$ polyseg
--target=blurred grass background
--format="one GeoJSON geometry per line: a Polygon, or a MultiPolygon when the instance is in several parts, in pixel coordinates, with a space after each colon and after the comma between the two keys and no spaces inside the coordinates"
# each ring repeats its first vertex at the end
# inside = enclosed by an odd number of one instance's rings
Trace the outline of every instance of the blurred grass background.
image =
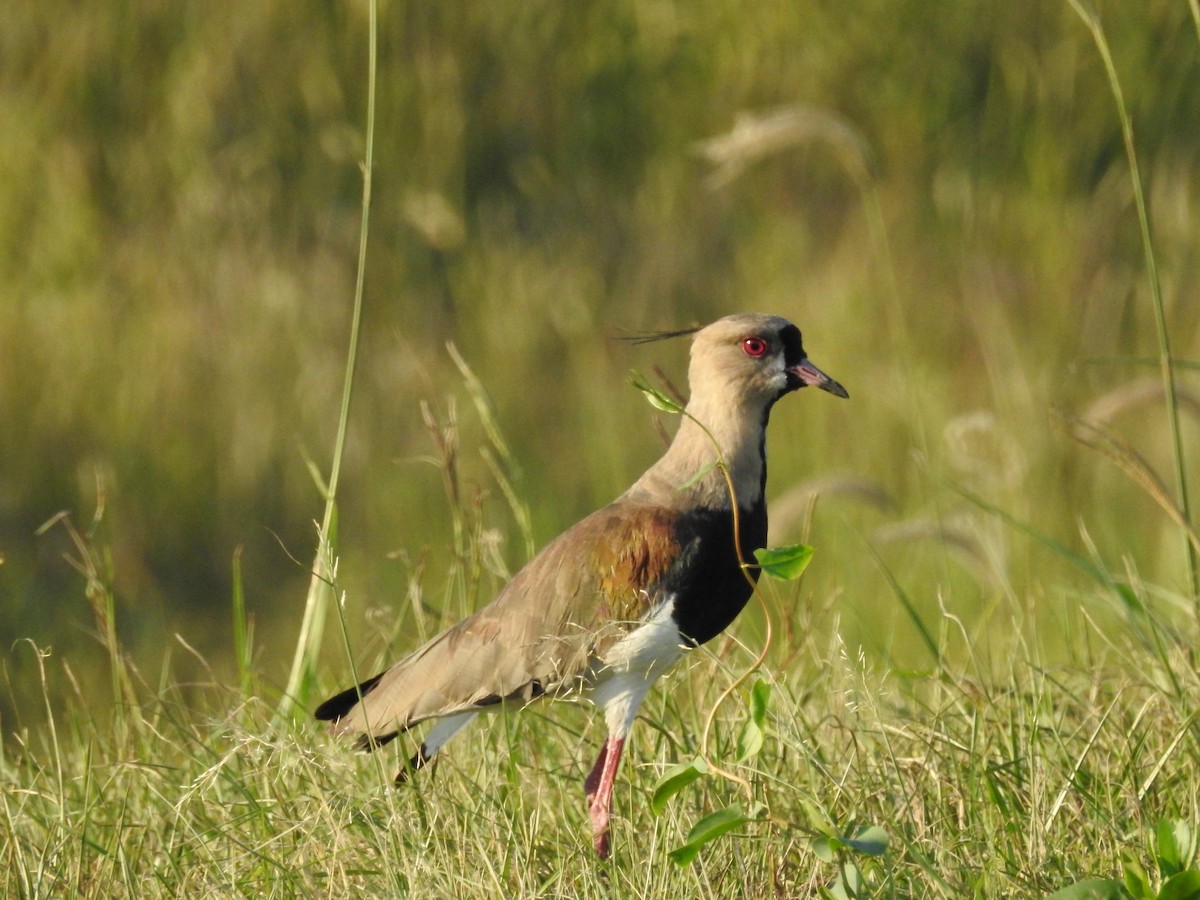
{"type": "MultiPolygon", "coordinates": [[[[464,496],[500,543],[478,599],[525,560],[518,529],[479,450],[487,439],[445,343],[453,340],[488,392],[519,468],[515,488],[529,507],[537,545],[621,491],[660,451],[651,409],[627,383],[628,369],[659,366],[683,384],[684,343],[629,347],[609,339],[621,329],[674,328],[749,309],[781,313],[800,323],[813,359],[850,389],[849,404],[805,393],[777,409],[769,442],[776,542],[809,539],[819,553],[795,603],[836,604],[843,638],[887,666],[928,666],[919,637],[867,547],[874,547],[922,616],[958,615],[986,658],[989,633],[1021,629],[1051,657],[1081,618],[1126,627],[1095,588],[1052,552],[961,497],[957,484],[1111,570],[1160,586],[1150,598],[1165,618],[1188,613],[1180,535],[1148,496],[1101,456],[1054,429],[1052,407],[1107,420],[1170,482],[1170,450],[1157,377],[1149,286],[1114,99],[1089,34],[1067,3],[730,2],[381,3],[379,107],[363,345],[340,495],[340,579],[356,648],[411,647],[409,599],[439,607],[439,580],[453,558],[451,512],[419,406],[427,399],[442,420],[458,409],[464,496]]],[[[13,644],[25,636],[69,662],[88,693],[105,665],[64,529],[38,526],[63,509],[84,529],[102,498],[121,644],[152,670],[170,647],[180,671],[199,666],[171,636],[177,633],[231,681],[231,564],[238,547],[262,679],[282,686],[299,622],[321,503],[304,458],[327,470],[340,396],[356,256],[366,78],[366,13],[364,4],[119,1],[94,7],[52,0],[0,10],[0,621],[11,700],[37,692],[34,661],[13,644]]],[[[1200,17],[1182,0],[1100,4],[1135,130],[1174,352],[1182,360],[1200,360],[1200,17]]],[[[1188,464],[1196,470],[1196,373],[1182,370],[1188,464]]],[[[330,682],[345,681],[344,653],[330,646],[330,682]]]]}

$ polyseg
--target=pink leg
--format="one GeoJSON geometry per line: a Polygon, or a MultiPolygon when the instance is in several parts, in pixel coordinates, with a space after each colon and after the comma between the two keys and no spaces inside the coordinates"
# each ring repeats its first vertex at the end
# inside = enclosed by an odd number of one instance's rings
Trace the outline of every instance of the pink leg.
{"type": "Polygon", "coordinates": [[[605,861],[610,854],[609,827],[613,787],[623,748],[624,738],[609,736],[593,768],[585,780],[584,785],[593,832],[594,845],[599,858],[605,861]]]}

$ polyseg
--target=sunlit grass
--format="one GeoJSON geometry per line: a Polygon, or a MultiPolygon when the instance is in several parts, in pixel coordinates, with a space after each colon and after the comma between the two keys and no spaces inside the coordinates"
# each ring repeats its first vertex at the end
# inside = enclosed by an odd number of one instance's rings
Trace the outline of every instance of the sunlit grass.
{"type": "MultiPolygon", "coordinates": [[[[1081,611],[1072,618],[1079,654],[1067,664],[1045,667],[1034,647],[1017,638],[993,642],[985,657],[923,673],[880,672],[829,632],[836,607],[823,603],[793,636],[777,644],[765,674],[772,688],[765,746],[749,765],[736,767],[764,806],[759,819],[710,845],[686,868],[665,859],[699,816],[739,799],[738,787],[710,779],[675,797],[657,818],[649,809],[649,793],[666,766],[697,754],[707,706],[754,653],[726,640],[662,681],[635,729],[616,799],[615,857],[607,872],[592,857],[581,784],[603,724],[588,710],[569,704],[487,719],[455,741],[435,767],[399,790],[389,784],[399,754],[359,755],[307,725],[274,731],[271,703],[223,684],[195,685],[186,702],[165,672],[161,686],[142,683],[119,721],[92,717],[78,696],[40,727],[22,731],[2,760],[4,840],[0,847],[6,894],[32,897],[64,894],[170,896],[204,890],[227,894],[347,895],[362,892],[432,896],[606,896],[615,887],[628,896],[806,895],[836,880],[836,870],[813,854],[813,838],[879,826],[890,838],[885,855],[857,860],[873,896],[1037,896],[1090,875],[1118,876],[1127,857],[1153,870],[1152,828],[1161,817],[1198,822],[1194,785],[1200,776],[1200,757],[1190,733],[1200,686],[1181,646],[1159,655],[1128,638],[1102,634],[1081,611]]],[[[732,761],[742,714],[733,708],[719,716],[711,752],[732,761]]],[[[968,643],[959,623],[950,615],[929,624],[946,645],[968,643]]]]}

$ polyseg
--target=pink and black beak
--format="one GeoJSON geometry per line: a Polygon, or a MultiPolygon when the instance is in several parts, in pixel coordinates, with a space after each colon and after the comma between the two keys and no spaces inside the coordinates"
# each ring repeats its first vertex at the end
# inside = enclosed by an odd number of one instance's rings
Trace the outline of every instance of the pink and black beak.
{"type": "Polygon", "coordinates": [[[848,392],[836,381],[831,378],[809,361],[807,357],[802,357],[798,363],[788,366],[786,371],[795,388],[807,386],[814,386],[843,398],[848,398],[848,392]]]}

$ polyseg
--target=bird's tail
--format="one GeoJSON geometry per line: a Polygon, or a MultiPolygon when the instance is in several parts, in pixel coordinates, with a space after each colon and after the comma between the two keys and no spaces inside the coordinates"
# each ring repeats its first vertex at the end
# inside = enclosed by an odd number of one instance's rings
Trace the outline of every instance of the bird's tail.
{"type": "MultiPolygon", "coordinates": [[[[334,733],[341,733],[348,729],[339,725],[340,721],[349,716],[387,672],[381,672],[355,686],[342,691],[320,704],[314,712],[314,717],[318,720],[331,722],[334,733]]],[[[402,729],[398,729],[386,734],[374,734],[364,733],[360,734],[355,746],[360,749],[372,750],[388,743],[397,737],[402,729]]]]}

